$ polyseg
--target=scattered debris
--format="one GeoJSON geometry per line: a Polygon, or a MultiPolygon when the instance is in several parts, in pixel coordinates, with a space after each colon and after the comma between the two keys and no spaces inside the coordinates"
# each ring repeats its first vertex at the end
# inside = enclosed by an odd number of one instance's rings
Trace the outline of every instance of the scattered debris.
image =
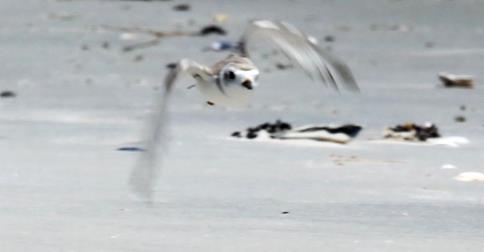
{"type": "Polygon", "coordinates": [[[229,41],[215,41],[217,42],[213,42],[210,46],[210,49],[214,51],[221,51],[232,50],[236,48],[237,48],[237,43],[236,43],[229,41]]]}
{"type": "Polygon", "coordinates": [[[144,58],[145,57],[141,54],[139,54],[135,56],[133,60],[133,61],[138,62],[142,61],[144,58]]]}
{"type": "Polygon", "coordinates": [[[199,32],[199,35],[202,36],[213,35],[211,34],[220,35],[226,35],[227,33],[224,29],[219,26],[215,25],[206,25],[208,26],[204,26],[199,32]]]}
{"type": "MultiPolygon", "coordinates": [[[[201,36],[205,36],[214,34],[219,35],[226,35],[228,32],[219,26],[215,25],[208,25],[203,27],[197,31],[182,31],[178,30],[172,31],[161,31],[149,28],[133,27],[126,27],[106,26],[96,27],[96,29],[102,29],[121,32],[120,37],[123,40],[135,40],[138,34],[147,34],[153,36],[153,39],[125,46],[122,49],[123,52],[129,52],[134,50],[146,48],[158,45],[162,38],[171,37],[178,37],[201,36]]],[[[109,47],[109,43],[104,41],[103,46],[107,50],[109,47]]],[[[236,44],[232,45],[236,47],[236,44]]]]}
{"type": "Polygon", "coordinates": [[[439,77],[445,87],[450,87],[469,88],[473,88],[474,84],[473,76],[469,75],[458,75],[445,73],[441,73],[438,75],[439,77]]]}
{"type": "Polygon", "coordinates": [[[454,177],[455,180],[463,182],[472,182],[476,181],[480,182],[484,182],[484,174],[479,172],[462,172],[464,173],[460,173],[458,176],[454,177]]]}
{"type": "Polygon", "coordinates": [[[435,45],[435,43],[431,42],[426,42],[425,45],[426,48],[433,48],[435,45]]]}
{"type": "MultiPolygon", "coordinates": [[[[249,139],[262,138],[269,138],[282,140],[301,139],[321,141],[327,141],[337,143],[346,143],[358,135],[362,128],[361,126],[349,124],[337,127],[333,127],[322,125],[311,125],[300,127],[294,129],[289,123],[278,120],[274,123],[267,122],[256,126],[257,127],[251,127],[246,130],[245,138],[249,139]]],[[[236,137],[238,138],[243,137],[243,133],[237,131],[232,133],[232,137],[236,137]]]]}
{"type": "Polygon", "coordinates": [[[229,16],[228,14],[220,13],[219,14],[215,14],[213,17],[213,20],[218,23],[222,23],[228,20],[229,16]]]}
{"type": "Polygon", "coordinates": [[[330,35],[328,35],[324,37],[324,41],[327,42],[334,42],[335,40],[334,36],[330,35]]]}
{"type": "Polygon", "coordinates": [[[110,45],[108,41],[104,41],[102,44],[102,47],[105,49],[109,49],[110,47],[110,45]]]}
{"type": "Polygon", "coordinates": [[[233,137],[237,137],[238,138],[242,137],[242,136],[241,132],[237,131],[234,132],[230,135],[233,137]]]}
{"type": "Polygon", "coordinates": [[[418,125],[414,123],[407,123],[402,125],[398,125],[394,127],[387,128],[384,132],[384,137],[387,138],[410,141],[425,141],[429,138],[436,138],[440,137],[440,134],[436,125],[431,123],[427,123],[423,125],[418,125]]]}
{"type": "Polygon", "coordinates": [[[445,164],[441,166],[441,169],[457,169],[457,167],[455,165],[451,164],[445,164]]]}
{"type": "Polygon", "coordinates": [[[180,4],[176,5],[172,8],[176,11],[189,11],[191,8],[192,7],[188,4],[180,4]]]}
{"type": "Polygon", "coordinates": [[[145,151],[145,149],[138,147],[121,147],[116,150],[121,151],[137,152],[141,152],[145,151]]]}
{"type": "Polygon", "coordinates": [[[455,123],[456,122],[457,122],[461,123],[466,121],[466,117],[465,117],[461,115],[457,116],[454,118],[455,123]]]}
{"type": "Polygon", "coordinates": [[[286,64],[278,62],[279,63],[275,63],[277,64],[275,65],[277,69],[282,70],[288,69],[294,67],[290,64],[286,64]]]}
{"type": "Polygon", "coordinates": [[[48,15],[48,18],[51,19],[65,21],[70,21],[75,19],[79,17],[79,15],[67,13],[52,13],[48,15]]]}
{"type": "Polygon", "coordinates": [[[16,93],[12,91],[8,90],[7,90],[0,92],[0,98],[12,98],[16,97],[16,93]]]}

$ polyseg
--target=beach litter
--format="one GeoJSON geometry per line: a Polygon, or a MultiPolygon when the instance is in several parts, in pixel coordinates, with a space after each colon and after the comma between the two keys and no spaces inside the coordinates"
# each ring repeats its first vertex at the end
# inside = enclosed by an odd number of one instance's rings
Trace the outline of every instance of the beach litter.
{"type": "Polygon", "coordinates": [[[212,42],[209,48],[210,50],[215,51],[224,51],[233,50],[237,48],[238,47],[237,43],[232,42],[230,41],[223,40],[219,41],[212,42]]]}
{"type": "Polygon", "coordinates": [[[172,8],[176,11],[189,11],[191,8],[191,6],[187,4],[180,4],[176,5],[172,8]]]}
{"type": "Polygon", "coordinates": [[[472,88],[474,87],[474,83],[473,76],[469,75],[460,75],[444,73],[440,73],[438,76],[441,81],[445,87],[449,87],[449,88],[453,87],[464,88],[472,88]]]}
{"type": "Polygon", "coordinates": [[[413,123],[405,123],[407,124],[396,125],[396,126],[385,129],[384,133],[384,137],[386,138],[399,140],[412,141],[425,141],[430,138],[437,138],[441,136],[436,125],[431,123],[425,123],[424,125],[420,125],[413,123]]]}
{"type": "Polygon", "coordinates": [[[358,135],[362,128],[361,126],[351,124],[347,124],[339,126],[317,125],[307,125],[295,128],[289,123],[279,120],[274,123],[267,122],[254,127],[250,127],[244,132],[239,131],[233,132],[231,136],[236,138],[259,139],[295,140],[308,140],[330,142],[342,144],[345,144],[349,142],[358,135]]]}
{"type": "Polygon", "coordinates": [[[405,123],[407,124],[397,125],[393,127],[390,127],[384,130],[384,139],[397,140],[397,142],[401,142],[426,143],[430,145],[443,145],[449,147],[459,147],[466,144],[471,143],[467,138],[459,136],[452,136],[442,137],[436,125],[432,123],[427,123],[420,125],[413,123],[405,123]]]}

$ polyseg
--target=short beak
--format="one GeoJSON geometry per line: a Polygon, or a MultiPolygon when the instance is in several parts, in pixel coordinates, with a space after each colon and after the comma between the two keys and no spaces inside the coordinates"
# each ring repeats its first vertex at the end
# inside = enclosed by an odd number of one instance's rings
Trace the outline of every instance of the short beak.
{"type": "Polygon", "coordinates": [[[246,80],[242,82],[242,86],[248,89],[248,90],[252,90],[253,88],[253,84],[251,80],[246,80]]]}

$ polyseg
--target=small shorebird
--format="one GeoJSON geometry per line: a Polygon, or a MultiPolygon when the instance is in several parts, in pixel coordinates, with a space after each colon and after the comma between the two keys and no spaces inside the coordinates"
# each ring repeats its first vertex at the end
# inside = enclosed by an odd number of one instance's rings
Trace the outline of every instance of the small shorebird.
{"type": "Polygon", "coordinates": [[[187,73],[196,80],[196,87],[204,94],[209,105],[228,106],[236,106],[246,103],[256,87],[260,72],[251,60],[248,52],[251,39],[264,39],[273,43],[293,63],[301,68],[311,79],[319,81],[327,86],[337,89],[341,86],[357,91],[358,87],[350,70],[343,62],[320,48],[315,40],[309,37],[293,26],[285,22],[264,20],[257,20],[251,22],[238,43],[237,52],[208,67],[189,59],[182,59],[170,71],[167,75],[164,82],[164,92],[156,109],[155,115],[150,125],[149,133],[145,150],[140,157],[130,176],[130,183],[134,191],[144,197],[151,199],[153,185],[159,169],[157,151],[162,144],[160,140],[163,136],[163,129],[166,123],[166,109],[171,91],[178,76],[182,74],[187,73]]]}

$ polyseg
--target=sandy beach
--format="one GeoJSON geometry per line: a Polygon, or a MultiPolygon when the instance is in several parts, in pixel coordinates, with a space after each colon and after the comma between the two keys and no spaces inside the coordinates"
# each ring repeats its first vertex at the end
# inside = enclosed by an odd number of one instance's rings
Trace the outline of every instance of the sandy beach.
{"type": "MultiPolygon", "coordinates": [[[[3,0],[0,4],[0,91],[14,92],[0,99],[0,251],[90,251],[450,251],[484,251],[484,181],[469,179],[474,173],[484,173],[484,90],[483,86],[484,52],[484,1],[458,0],[401,1],[396,0],[348,1],[293,0],[199,1],[3,0]],[[296,69],[279,69],[274,65],[282,59],[258,57],[262,74],[257,92],[247,107],[235,109],[208,106],[196,89],[186,89],[194,81],[184,77],[177,83],[170,107],[169,145],[163,157],[161,174],[157,179],[153,203],[148,205],[130,191],[127,180],[139,152],[121,151],[117,148],[143,145],[143,134],[169,63],[188,57],[209,65],[228,54],[206,50],[214,41],[237,41],[249,21],[258,18],[288,21],[318,39],[322,46],[345,60],[353,71],[361,90],[361,94],[339,93],[322,87],[296,69]],[[230,137],[231,132],[276,119],[287,121],[294,125],[355,123],[364,127],[357,138],[347,144],[240,140],[230,137]],[[383,140],[384,128],[407,122],[434,122],[443,136],[469,140],[455,145],[403,142],[383,140]],[[126,51],[126,46],[151,41],[156,37],[146,31],[194,33],[209,24],[215,24],[228,31],[226,36],[168,36],[147,47],[126,51]],[[474,75],[475,87],[471,89],[444,88],[437,77],[440,72],[474,75]],[[178,4],[188,4],[188,10],[175,10],[178,4]]],[[[270,52],[272,48],[260,48],[260,55],[270,52]]]]}

